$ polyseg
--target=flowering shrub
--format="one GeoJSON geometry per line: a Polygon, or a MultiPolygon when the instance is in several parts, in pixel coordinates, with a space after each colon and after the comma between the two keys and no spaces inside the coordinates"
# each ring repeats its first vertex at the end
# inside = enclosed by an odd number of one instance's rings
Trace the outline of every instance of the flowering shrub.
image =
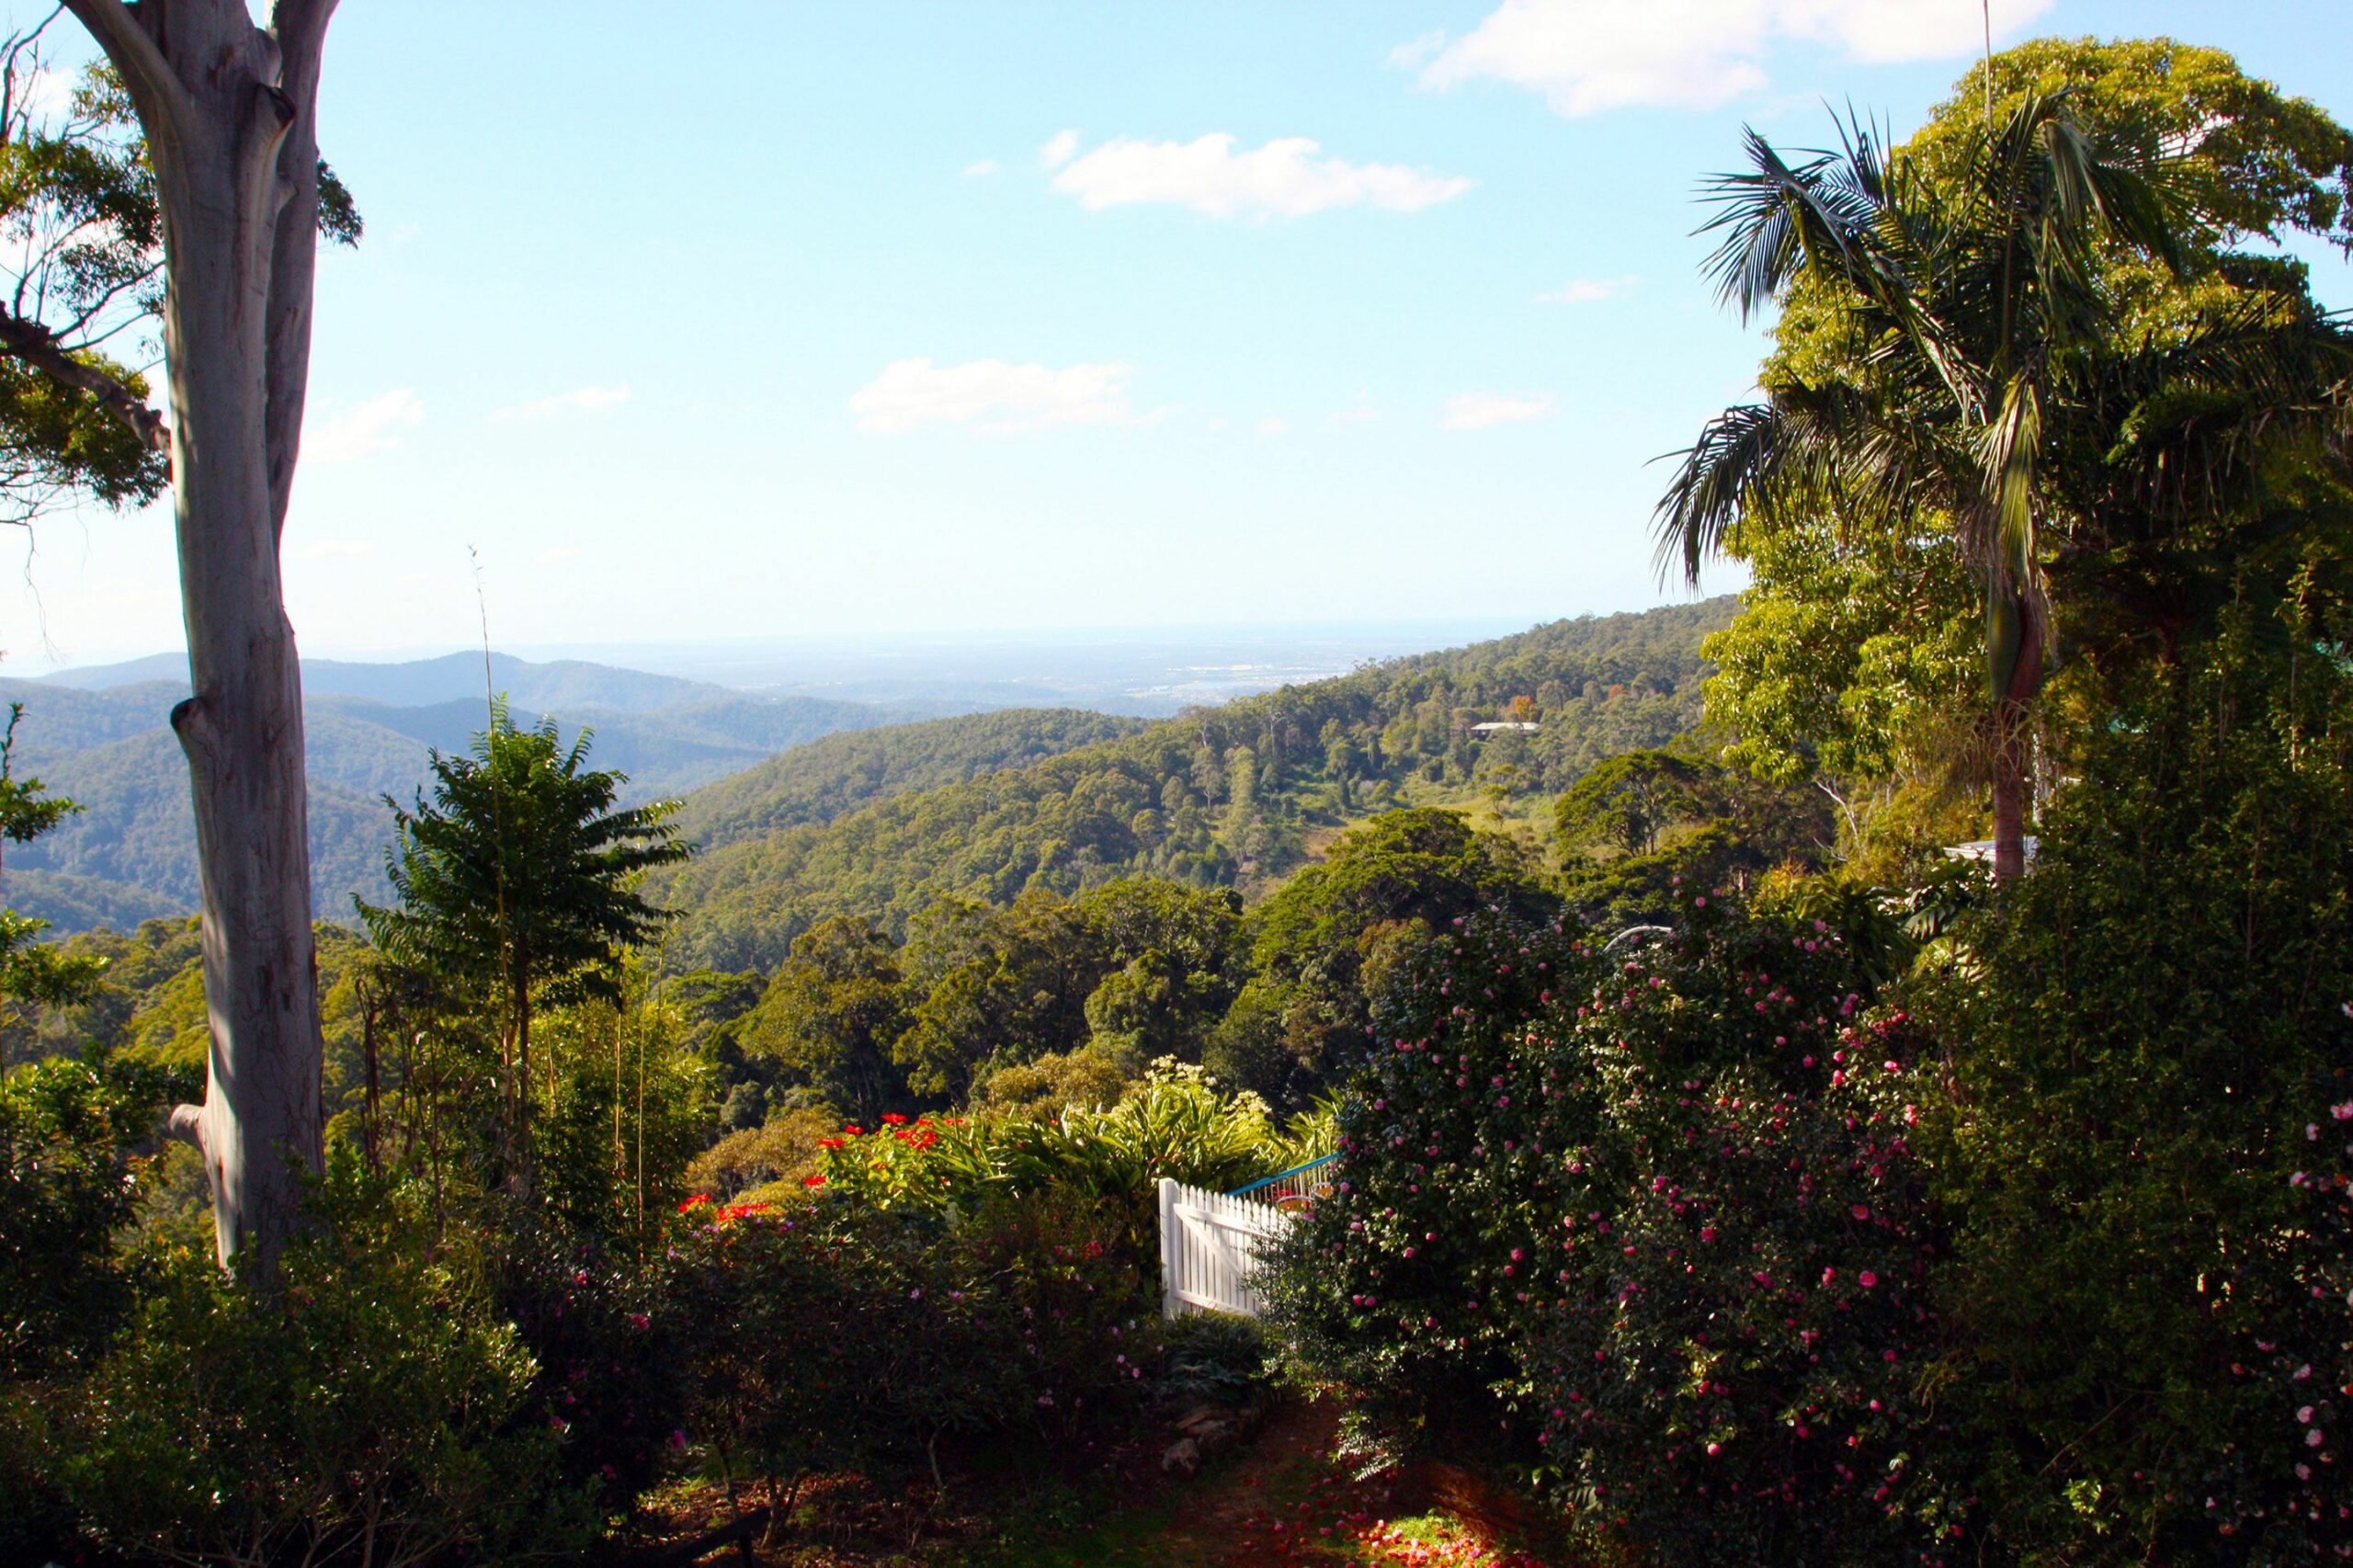
{"type": "Polygon", "coordinates": [[[872,1129],[848,1122],[835,1135],[818,1138],[819,1169],[802,1177],[802,1186],[833,1198],[878,1210],[913,1206],[939,1212],[977,1199],[986,1188],[1003,1184],[988,1125],[954,1118],[914,1117],[887,1112],[872,1129]]]}
{"type": "Polygon", "coordinates": [[[2350,1448],[2343,1423],[2353,1416],[2353,1097],[2313,1109],[2302,1131],[2308,1168],[2292,1172],[2287,1183],[2296,1199],[2287,1224],[2264,1253],[2267,1311],[2259,1324],[2240,1324],[2229,1369],[2252,1441],[2228,1449],[2198,1479],[2204,1521],[2232,1553],[2264,1562],[2306,1562],[2353,1557],[2353,1492],[2344,1477],[2350,1448]]]}
{"type": "Polygon", "coordinates": [[[763,1476],[779,1504],[801,1477],[823,1469],[937,1467],[943,1439],[1009,1426],[1053,1427],[1140,1386],[1151,1347],[1150,1317],[1106,1223],[1089,1210],[998,1194],[953,1217],[920,1205],[875,1206],[834,1200],[784,1207],[688,1201],[673,1251],[677,1270],[671,1289],[691,1314],[696,1355],[696,1426],[732,1473],[763,1476]]]}
{"type": "Polygon", "coordinates": [[[966,1220],[961,1228],[960,1264],[975,1280],[985,1281],[1017,1346],[1022,1382],[1017,1415],[1046,1430],[1066,1429],[1091,1415],[1122,1408],[1148,1392],[1161,1326],[1156,1291],[1142,1290],[1120,1252],[1123,1237],[1116,1217],[1103,1210],[1076,1207],[1051,1196],[1002,1198],[966,1220]]]}
{"type": "Polygon", "coordinates": [[[1959,1531],[1962,1520],[1934,1465],[1940,1441],[1923,1381],[1939,1375],[1940,1334],[1927,1285],[1940,1243],[1911,1142],[1917,1033],[1901,1015],[1840,1026],[1828,1012],[1795,1063],[1677,1061],[1677,1046],[1731,1022],[1688,1006],[1713,969],[1687,951],[1651,964],[1632,1008],[1597,1008],[1585,1024],[1597,1086],[1614,1111],[1579,1192],[1564,1193],[1554,1281],[1568,1288],[1536,1346],[1539,1440],[1563,1472],[1581,1525],[1660,1550],[1669,1561],[1894,1562],[1959,1531]]]}
{"type": "Polygon", "coordinates": [[[1564,928],[1473,915],[1422,959],[1380,1014],[1380,1044],[1343,1109],[1339,1193],[1293,1234],[1271,1287],[1278,1318],[1311,1368],[1381,1398],[1396,1428],[1461,1437],[1474,1416],[1499,1455],[1557,1489],[1579,1534],[1671,1562],[1889,1562],[1951,1529],[1941,1491],[1919,1477],[1920,1379],[1937,1346],[1923,1282],[1938,1244],[1909,1142],[1918,1079],[1911,1026],[1866,1012],[1871,988],[1846,937],[1824,924],[1770,909],[1738,910],[1686,892],[1673,937],[1610,952],[1564,928]]]}
{"type": "Polygon", "coordinates": [[[779,1504],[799,1478],[819,1469],[850,1469],[904,1458],[906,1448],[938,1435],[915,1430],[918,1417],[958,1426],[956,1408],[907,1408],[906,1396],[921,1388],[907,1371],[928,1363],[945,1394],[978,1421],[1009,1403],[1003,1358],[980,1356],[988,1336],[976,1328],[989,1303],[950,1280],[939,1221],[918,1210],[700,1206],[688,1209],[673,1287],[694,1315],[696,1425],[729,1474],[764,1476],[779,1504]],[[959,1358],[972,1358],[969,1377],[956,1375],[959,1358]]]}
{"type": "Polygon", "coordinates": [[[1541,1312],[1521,1301],[1529,1257],[1555,1224],[1548,1191],[1563,1148],[1590,1142],[1595,1129],[1582,1104],[1561,1100],[1558,1081],[1529,1071],[1533,1020],[1547,1016],[1599,962],[1578,934],[1489,915],[1468,918],[1426,951],[1376,1013],[1377,1048],[1341,1102],[1335,1196],[1293,1231],[1263,1287],[1272,1314],[1302,1364],[1370,1398],[1384,1420],[1409,1430],[1452,1418],[1492,1434],[1502,1413],[1493,1392],[1518,1378],[1541,1312]]]}
{"type": "Polygon", "coordinates": [[[2353,1488],[2336,1423],[2346,1413],[2353,1242],[2338,1209],[2348,1125],[2335,1111],[2353,1096],[2353,686],[2340,659],[2306,659],[2292,685],[2228,647],[2162,676],[2086,747],[2081,778],[2043,813],[2036,870],[1955,931],[1953,964],[1907,984],[1906,1005],[1935,1022],[1955,1085],[1919,1139],[1955,1227],[1955,1258],[1941,1290],[1967,1328],[1976,1374],[1955,1386],[1948,1403],[1976,1433],[1988,1520],[2000,1548],[2029,1562],[2308,1563],[2353,1552],[2353,1488]]]}
{"type": "Polygon", "coordinates": [[[1103,1109],[1070,1107],[1050,1121],[1011,1116],[963,1119],[884,1115],[871,1130],[854,1123],[819,1142],[823,1168],[805,1184],[828,1199],[881,1210],[913,1206],[952,1216],[1007,1195],[1045,1196],[1107,1213],[1118,1226],[1120,1256],[1143,1280],[1157,1269],[1156,1187],[1163,1176],[1221,1190],[1268,1176],[1302,1157],[1302,1150],[1330,1135],[1327,1121],[1313,1114],[1296,1119],[1289,1136],[1278,1131],[1263,1100],[1250,1092],[1229,1093],[1199,1067],[1162,1060],[1120,1103],[1103,1109]]]}
{"type": "Polygon", "coordinates": [[[623,1511],[656,1478],[685,1416],[687,1349],[680,1332],[678,1302],[662,1269],[633,1268],[604,1246],[522,1214],[511,1214],[493,1236],[489,1270],[498,1309],[510,1319],[536,1364],[521,1418],[560,1435],[562,1476],[623,1511]]]}

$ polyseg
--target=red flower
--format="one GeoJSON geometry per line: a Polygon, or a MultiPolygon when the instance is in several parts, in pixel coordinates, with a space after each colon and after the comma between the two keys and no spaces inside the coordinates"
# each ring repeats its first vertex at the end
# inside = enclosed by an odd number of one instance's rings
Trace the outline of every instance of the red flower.
{"type": "Polygon", "coordinates": [[[688,1198],[676,1206],[678,1212],[686,1212],[699,1205],[707,1205],[713,1201],[710,1195],[699,1193],[688,1198]]]}
{"type": "Polygon", "coordinates": [[[862,1129],[855,1124],[846,1124],[843,1130],[844,1133],[852,1136],[858,1136],[862,1135],[862,1129]]]}
{"type": "Polygon", "coordinates": [[[811,1173],[803,1176],[801,1184],[806,1187],[813,1188],[825,1185],[826,1176],[822,1173],[811,1173]]]}
{"type": "Polygon", "coordinates": [[[827,1137],[817,1140],[818,1147],[830,1150],[843,1148],[846,1139],[839,1137],[827,1137]]]}
{"type": "Polygon", "coordinates": [[[903,1125],[907,1121],[907,1118],[904,1115],[896,1113],[883,1113],[881,1118],[881,1122],[887,1125],[903,1125]]]}

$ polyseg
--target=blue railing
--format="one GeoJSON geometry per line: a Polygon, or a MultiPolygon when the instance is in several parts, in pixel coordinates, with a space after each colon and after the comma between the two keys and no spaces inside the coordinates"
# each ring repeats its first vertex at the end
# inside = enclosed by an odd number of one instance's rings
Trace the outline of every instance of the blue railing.
{"type": "Polygon", "coordinates": [[[1224,1196],[1240,1197],[1256,1193],[1328,1164],[1339,1157],[1336,1151],[1277,1173],[1269,1176],[1230,1191],[1224,1196]]]}

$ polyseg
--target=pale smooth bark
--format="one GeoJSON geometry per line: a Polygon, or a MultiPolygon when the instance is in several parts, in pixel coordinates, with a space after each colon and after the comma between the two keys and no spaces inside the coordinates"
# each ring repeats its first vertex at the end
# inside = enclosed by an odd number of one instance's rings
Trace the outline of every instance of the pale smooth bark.
{"type": "Polygon", "coordinates": [[[278,546],[290,491],[307,381],[317,199],[314,106],[323,40],[335,0],[276,0],[267,30],[254,25],[244,0],[64,0],[118,67],[138,113],[155,172],[165,251],[165,339],[171,397],[173,490],[192,692],[171,717],[188,762],[200,864],[203,976],[210,1038],[206,1100],[174,1111],[173,1125],[200,1149],[214,1199],[220,1258],[250,1253],[266,1272],[297,1221],[301,1175],[320,1167],[322,1053],[309,889],[302,710],[294,636],[283,608],[278,546]]]}

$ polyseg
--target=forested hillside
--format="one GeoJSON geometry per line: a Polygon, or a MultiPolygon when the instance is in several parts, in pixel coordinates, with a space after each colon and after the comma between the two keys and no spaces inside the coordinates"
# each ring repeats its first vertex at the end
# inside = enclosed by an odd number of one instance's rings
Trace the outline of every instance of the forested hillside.
{"type": "Polygon", "coordinates": [[[824,823],[850,811],[909,791],[969,779],[985,772],[1026,765],[1080,746],[1136,733],[1147,722],[1078,710],[1010,709],[861,731],[845,731],[800,745],[696,791],[687,801],[679,824],[688,835],[707,846],[722,846],[802,824],[824,823]]]}
{"type": "MultiPolygon", "coordinates": [[[[1032,886],[1068,893],[1137,871],[1205,887],[1261,885],[1306,859],[1310,832],[1390,806],[1425,799],[1555,795],[1602,756],[1665,743],[1699,720],[1700,638],[1730,622],[1735,602],[1722,598],[1643,612],[1556,622],[1511,637],[1366,667],[1348,676],[1204,710],[1028,767],[904,794],[826,823],[780,826],[713,848],[664,880],[655,895],[685,913],[665,950],[675,965],[772,970],[799,932],[828,915],[868,915],[898,930],[915,911],[942,893],[1003,903],[1032,886]],[[1536,729],[1479,732],[1478,723],[1532,722],[1536,729]]],[[[688,810],[713,826],[752,823],[753,813],[696,801],[688,810]]]]}
{"type": "MultiPolygon", "coordinates": [[[[111,681],[104,669],[40,682],[0,680],[0,701],[24,704],[13,766],[85,808],[54,832],[8,857],[15,906],[73,931],[194,908],[197,871],[186,762],[165,720],[186,684],[161,680],[111,681]]],[[[308,673],[324,686],[305,698],[313,906],[325,918],[348,917],[352,893],[382,898],[381,854],[391,828],[382,795],[404,798],[426,779],[428,751],[462,751],[484,722],[479,655],[400,665],[314,665],[308,673]]],[[[540,665],[499,655],[494,669],[513,688],[513,714],[526,726],[552,712],[566,730],[592,727],[598,765],[630,775],[629,800],[676,796],[828,733],[881,724],[898,715],[870,705],[801,697],[761,697],[693,682],[579,663],[540,665]]],[[[122,669],[144,674],[147,661],[122,669]]]]}

